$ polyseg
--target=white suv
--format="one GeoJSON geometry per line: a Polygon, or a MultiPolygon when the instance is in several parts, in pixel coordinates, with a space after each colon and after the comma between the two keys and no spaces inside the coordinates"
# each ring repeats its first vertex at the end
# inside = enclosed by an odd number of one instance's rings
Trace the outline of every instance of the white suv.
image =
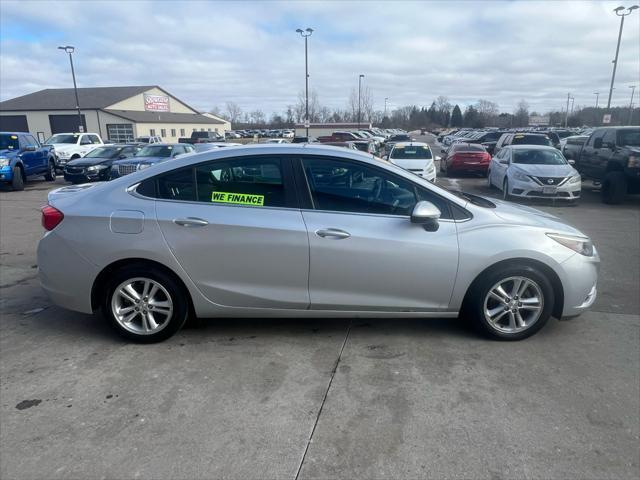
{"type": "Polygon", "coordinates": [[[61,169],[70,161],[82,157],[92,150],[104,144],[100,136],[95,133],[59,133],[51,136],[44,144],[53,145],[57,160],[56,165],[56,169],[61,169]]]}

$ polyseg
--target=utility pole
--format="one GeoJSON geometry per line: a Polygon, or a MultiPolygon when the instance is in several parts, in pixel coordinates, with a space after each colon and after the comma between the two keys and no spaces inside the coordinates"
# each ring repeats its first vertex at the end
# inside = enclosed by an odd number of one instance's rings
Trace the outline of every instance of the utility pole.
{"type": "Polygon", "coordinates": [[[309,77],[308,70],[308,37],[312,35],[314,29],[306,28],[306,30],[298,29],[295,31],[298,33],[304,38],[305,42],[305,123],[307,141],[309,138],[309,104],[308,81],[309,77]]]}
{"type": "Polygon", "coordinates": [[[633,101],[635,89],[635,85],[633,85],[628,87],[632,89],[632,91],[631,98],[629,108],[629,119],[628,124],[630,125],[632,124],[633,108],[633,101]]]}
{"type": "Polygon", "coordinates": [[[65,51],[69,56],[70,63],[73,82],[77,113],[78,115],[78,132],[84,132],[84,127],[79,102],[77,87],[75,76],[74,67],[72,59],[72,55],[76,47],[67,45],[68,46],[59,46],[58,49],[65,51]]]}
{"type": "Polygon", "coordinates": [[[389,98],[390,97],[385,97],[384,102],[384,116],[382,117],[386,117],[387,115],[387,102],[389,98]]]}
{"type": "Polygon", "coordinates": [[[596,101],[595,106],[596,110],[598,108],[598,104],[599,94],[601,92],[594,92],[594,95],[596,95],[596,101]]]}
{"type": "Polygon", "coordinates": [[[568,124],[569,107],[569,103],[571,96],[569,92],[567,95],[566,111],[565,116],[565,128],[567,128],[568,124]]]}
{"type": "Polygon", "coordinates": [[[364,79],[364,74],[360,74],[359,76],[358,85],[358,113],[357,118],[358,128],[360,128],[361,116],[361,81],[363,77],[364,79]]]}
{"type": "Polygon", "coordinates": [[[640,8],[638,5],[634,5],[626,9],[628,11],[625,13],[620,13],[626,8],[621,6],[613,10],[617,16],[621,17],[621,19],[615,57],[613,61],[613,69],[609,93],[607,105],[607,109],[610,109],[611,102],[613,89],[615,78],[616,71],[618,60],[620,46],[622,33],[624,24],[624,19],[627,15],[631,14],[633,10],[640,8]]]}

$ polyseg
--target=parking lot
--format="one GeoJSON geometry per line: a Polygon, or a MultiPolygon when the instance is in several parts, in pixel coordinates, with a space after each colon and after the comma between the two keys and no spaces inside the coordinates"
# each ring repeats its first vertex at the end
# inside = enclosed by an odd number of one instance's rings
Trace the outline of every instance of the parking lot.
{"type": "MultiPolygon", "coordinates": [[[[0,263],[1,447],[0,478],[486,478],[637,478],[639,473],[640,398],[640,198],[630,196],[622,206],[603,205],[594,186],[584,183],[582,201],[577,207],[543,201],[526,203],[554,214],[591,236],[602,259],[598,298],[591,312],[569,321],[552,320],[539,334],[521,342],[501,343],[480,338],[460,320],[442,319],[269,319],[209,319],[185,329],[164,343],[149,345],[128,344],[113,333],[100,317],[68,312],[50,304],[38,285],[35,249],[42,232],[39,209],[51,189],[65,184],[60,178],[53,184],[36,179],[21,192],[0,191],[0,263]]],[[[437,178],[440,185],[495,197],[483,177],[437,178]]],[[[439,154],[433,135],[420,136],[439,154]]]]}

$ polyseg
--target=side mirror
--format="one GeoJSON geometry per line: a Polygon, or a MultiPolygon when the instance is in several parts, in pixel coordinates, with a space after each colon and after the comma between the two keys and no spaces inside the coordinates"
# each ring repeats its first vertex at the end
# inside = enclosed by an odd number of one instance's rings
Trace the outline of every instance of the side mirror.
{"type": "Polygon", "coordinates": [[[422,225],[428,231],[437,231],[439,226],[438,221],[441,215],[440,211],[433,203],[426,201],[419,201],[414,208],[411,215],[411,223],[422,225]]]}
{"type": "Polygon", "coordinates": [[[568,160],[569,165],[573,165],[571,166],[575,165],[576,161],[575,163],[575,160],[571,159],[568,160]]]}
{"type": "Polygon", "coordinates": [[[24,147],[23,151],[28,152],[32,152],[36,151],[36,147],[32,145],[28,145],[24,147]]]}
{"type": "Polygon", "coordinates": [[[594,141],[594,147],[595,149],[599,149],[602,148],[603,145],[602,138],[596,138],[594,141]]]}

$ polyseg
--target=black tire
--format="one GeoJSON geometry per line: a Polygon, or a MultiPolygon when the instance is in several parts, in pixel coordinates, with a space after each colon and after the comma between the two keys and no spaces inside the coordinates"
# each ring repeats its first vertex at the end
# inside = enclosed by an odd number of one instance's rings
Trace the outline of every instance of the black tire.
{"type": "Polygon", "coordinates": [[[502,192],[503,196],[503,200],[507,200],[507,201],[511,199],[511,197],[509,193],[509,189],[508,180],[509,179],[505,178],[503,184],[503,190],[502,192]]]}
{"type": "Polygon", "coordinates": [[[132,265],[118,270],[112,274],[106,284],[102,294],[102,311],[107,321],[118,334],[127,339],[139,343],[154,343],[166,340],[182,328],[188,316],[189,308],[188,294],[181,283],[171,275],[157,268],[140,265],[132,265]],[[152,280],[160,285],[168,292],[169,299],[173,304],[173,311],[170,317],[162,322],[164,326],[155,333],[143,334],[128,330],[119,322],[112,307],[112,300],[117,287],[126,282],[140,277],[152,280]]]}
{"type": "Polygon", "coordinates": [[[14,191],[19,191],[24,190],[24,180],[23,173],[21,167],[15,166],[12,171],[13,175],[11,186],[14,191]]]}
{"type": "Polygon", "coordinates": [[[55,181],[56,179],[56,172],[55,163],[54,161],[50,159],[48,163],[48,171],[44,176],[45,180],[48,181],[55,181]]]}
{"type": "Polygon", "coordinates": [[[627,191],[627,183],[625,175],[623,172],[610,172],[605,175],[601,188],[601,194],[602,202],[606,204],[619,204],[623,202],[627,191]]]}
{"type": "Polygon", "coordinates": [[[526,265],[505,265],[486,272],[474,281],[467,294],[461,312],[463,319],[470,321],[474,328],[487,337],[498,340],[509,341],[521,340],[533,335],[542,329],[552,315],[555,299],[553,287],[546,275],[537,268],[526,265]],[[499,331],[486,319],[484,311],[485,299],[493,287],[502,280],[511,277],[523,277],[534,282],[542,294],[542,306],[539,317],[527,328],[515,333],[499,331]]]}

